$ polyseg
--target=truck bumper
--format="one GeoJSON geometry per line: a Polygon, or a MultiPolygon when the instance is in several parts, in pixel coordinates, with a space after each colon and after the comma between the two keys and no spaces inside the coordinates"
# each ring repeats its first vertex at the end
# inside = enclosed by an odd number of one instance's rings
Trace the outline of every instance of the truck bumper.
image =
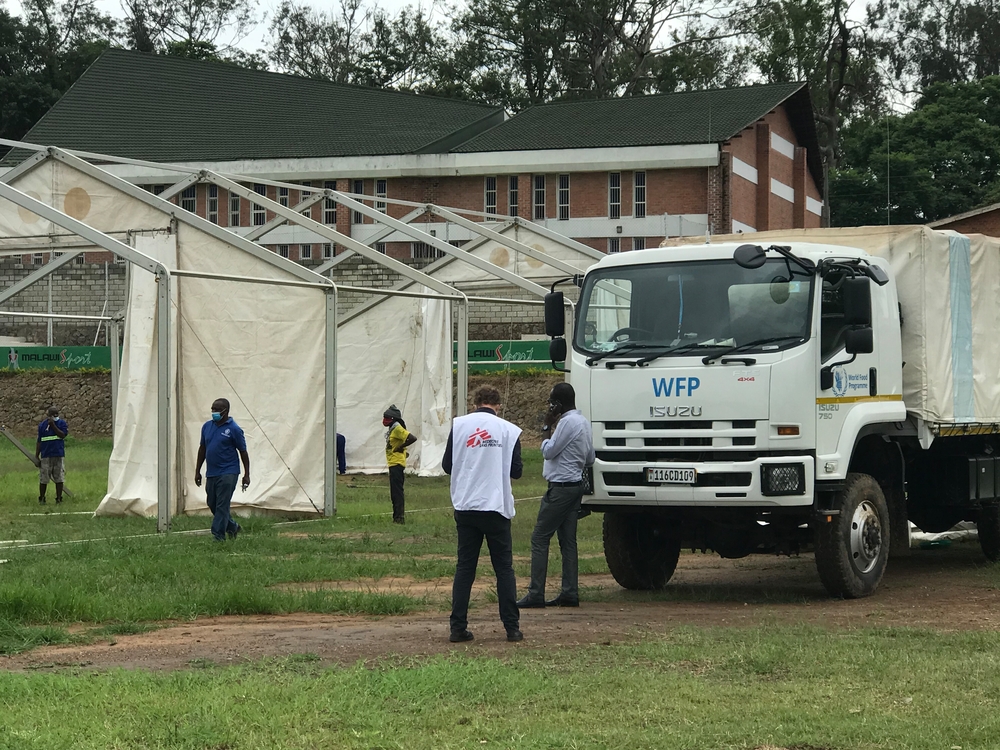
{"type": "Polygon", "coordinates": [[[744,462],[697,462],[669,464],[670,468],[693,468],[696,473],[695,484],[652,483],[647,480],[646,469],[664,464],[632,462],[606,462],[598,460],[594,466],[594,495],[584,496],[584,505],[591,504],[614,506],[707,506],[760,507],[795,507],[812,505],[815,485],[815,459],[811,456],[796,455],[759,458],[744,462]]]}

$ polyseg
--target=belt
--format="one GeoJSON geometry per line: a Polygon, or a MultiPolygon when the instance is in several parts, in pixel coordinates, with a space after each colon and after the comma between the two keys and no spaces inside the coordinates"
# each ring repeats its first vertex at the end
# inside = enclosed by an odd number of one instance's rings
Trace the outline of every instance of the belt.
{"type": "Polygon", "coordinates": [[[551,487],[574,487],[583,485],[582,479],[577,481],[567,482],[559,482],[549,481],[548,484],[551,487]]]}

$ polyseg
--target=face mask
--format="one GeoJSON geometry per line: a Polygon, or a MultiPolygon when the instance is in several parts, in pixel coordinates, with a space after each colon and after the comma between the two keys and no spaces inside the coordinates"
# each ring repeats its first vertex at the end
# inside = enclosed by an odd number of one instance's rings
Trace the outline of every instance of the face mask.
{"type": "Polygon", "coordinates": [[[393,424],[393,420],[392,420],[388,418],[384,418],[382,424],[383,422],[383,426],[388,427],[393,424]]]}
{"type": "Polygon", "coordinates": [[[222,418],[222,414],[219,412],[212,412],[211,416],[213,422],[220,422],[222,418]]]}

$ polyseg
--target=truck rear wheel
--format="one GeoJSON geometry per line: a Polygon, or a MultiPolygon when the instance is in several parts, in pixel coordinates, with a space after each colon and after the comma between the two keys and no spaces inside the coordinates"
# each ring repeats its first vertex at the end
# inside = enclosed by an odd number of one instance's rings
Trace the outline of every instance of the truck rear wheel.
{"type": "Polygon", "coordinates": [[[605,557],[613,577],[622,587],[632,590],[651,590],[663,588],[671,577],[676,567],[680,551],[680,539],[675,530],[657,522],[650,514],[634,513],[605,512],[603,524],[603,537],[605,557]]]}
{"type": "Polygon", "coordinates": [[[986,558],[992,562],[1000,561],[1000,506],[991,506],[980,509],[977,521],[977,532],[981,548],[986,558]]]}
{"type": "Polygon", "coordinates": [[[840,515],[834,516],[830,522],[819,524],[815,536],[815,556],[817,568],[822,582],[831,595],[846,598],[858,598],[870,595],[877,589],[885,570],[889,551],[890,531],[888,507],[883,492],[874,478],[867,474],[853,473],[848,475],[841,498],[840,515]]]}

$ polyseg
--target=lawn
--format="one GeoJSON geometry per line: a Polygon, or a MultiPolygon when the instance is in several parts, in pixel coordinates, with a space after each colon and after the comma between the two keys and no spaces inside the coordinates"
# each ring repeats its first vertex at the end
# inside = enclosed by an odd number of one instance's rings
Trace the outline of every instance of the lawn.
{"type": "MultiPolygon", "coordinates": [[[[178,672],[56,670],[46,673],[0,673],[0,750],[189,748],[193,750],[249,750],[333,748],[672,748],[703,750],[773,747],[818,750],[970,750],[1000,746],[1000,637],[994,632],[940,632],[868,627],[842,630],[794,625],[718,628],[664,627],[646,622],[629,643],[540,649],[526,642],[497,656],[469,656],[462,648],[442,657],[391,657],[347,667],[324,666],[311,653],[231,667],[197,664],[178,672]]],[[[96,519],[78,512],[95,508],[105,488],[108,441],[75,439],[69,446],[67,483],[77,495],[63,506],[38,507],[35,469],[9,446],[0,443],[0,539],[32,543],[90,540],[44,547],[10,547],[0,554],[0,652],[13,653],[43,644],[108,638],[162,626],[162,621],[214,615],[309,611],[385,615],[446,608],[448,603],[374,590],[309,590],[275,584],[330,580],[370,580],[389,576],[425,580],[453,575],[454,531],[445,478],[407,478],[407,525],[392,525],[386,477],[341,477],[337,518],[287,525],[273,518],[246,518],[245,532],[235,542],[217,546],[209,537],[175,533],[156,536],[154,519],[96,519]]],[[[525,478],[514,485],[519,502],[513,529],[517,576],[524,587],[531,530],[542,485],[538,450],[525,450],[525,478]]],[[[604,572],[598,515],[580,523],[581,571],[604,572]]],[[[175,530],[207,529],[208,517],[177,518],[175,530]]],[[[558,575],[558,555],[553,555],[550,575],[558,575]]]]}

